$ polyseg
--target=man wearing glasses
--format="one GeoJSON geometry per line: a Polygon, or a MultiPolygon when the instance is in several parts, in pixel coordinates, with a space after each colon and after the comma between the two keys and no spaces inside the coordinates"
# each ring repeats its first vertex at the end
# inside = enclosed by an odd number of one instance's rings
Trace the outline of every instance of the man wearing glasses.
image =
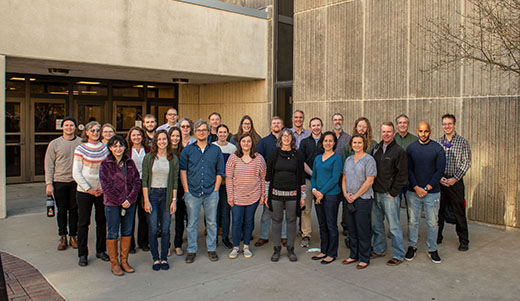
{"type": "Polygon", "coordinates": [[[167,123],[166,123],[162,125],[157,128],[157,131],[162,130],[170,131],[168,130],[171,129],[169,128],[178,126],[178,120],[179,118],[177,110],[174,108],[169,108],[166,114],[167,123]]]}

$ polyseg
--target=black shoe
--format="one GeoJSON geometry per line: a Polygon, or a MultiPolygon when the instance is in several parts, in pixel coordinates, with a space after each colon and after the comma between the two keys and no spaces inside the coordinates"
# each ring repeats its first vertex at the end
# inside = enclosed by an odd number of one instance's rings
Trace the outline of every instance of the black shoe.
{"type": "Polygon", "coordinates": [[[469,250],[469,242],[465,241],[461,241],[459,246],[458,249],[459,251],[463,251],[464,252],[469,250]]]}
{"type": "Polygon", "coordinates": [[[150,251],[150,250],[149,246],[144,246],[140,248],[142,249],[142,250],[146,252],[150,251]]]}
{"type": "Polygon", "coordinates": [[[410,246],[409,246],[407,251],[405,255],[405,260],[410,261],[411,261],[415,258],[415,254],[417,250],[417,249],[410,246]]]}
{"type": "Polygon", "coordinates": [[[327,265],[325,264],[329,264],[335,261],[337,259],[335,258],[334,258],[330,261],[323,260],[322,259],[321,264],[327,265]]]}
{"type": "Polygon", "coordinates": [[[294,247],[287,247],[287,254],[290,261],[293,262],[297,261],[297,257],[295,253],[294,252],[294,247]]]}
{"type": "Polygon", "coordinates": [[[273,256],[272,254],[271,261],[276,262],[278,262],[280,258],[281,246],[276,247],[276,246],[272,249],[274,249],[273,256]]]}
{"type": "Polygon", "coordinates": [[[232,249],[233,247],[233,245],[228,237],[226,237],[222,239],[222,242],[227,249],[232,249]]]}
{"type": "Polygon", "coordinates": [[[136,254],[136,248],[135,247],[131,247],[129,250],[129,253],[132,254],[136,254]]]}
{"type": "Polygon", "coordinates": [[[185,262],[189,264],[194,262],[196,255],[196,253],[187,253],[185,260],[185,262]]]}
{"type": "Polygon", "coordinates": [[[327,257],[326,255],[322,256],[321,257],[316,255],[317,256],[312,256],[311,259],[314,260],[321,260],[327,257]]]}
{"type": "Polygon", "coordinates": [[[110,257],[108,256],[106,252],[98,252],[97,254],[96,252],[96,257],[102,260],[103,261],[108,261],[106,262],[110,261],[110,257]]]}
{"type": "Polygon", "coordinates": [[[209,251],[208,254],[209,259],[214,262],[217,261],[219,260],[217,259],[219,259],[217,254],[216,251],[209,251]]]}
{"type": "Polygon", "coordinates": [[[348,230],[345,228],[344,228],[342,233],[344,236],[348,236],[348,230]]]}
{"type": "Polygon", "coordinates": [[[78,265],[81,266],[87,266],[88,264],[87,256],[83,255],[84,256],[80,256],[79,259],[78,265]]]}
{"type": "Polygon", "coordinates": [[[442,244],[443,238],[443,236],[439,234],[437,237],[437,242],[436,240],[437,244],[442,244]]]}
{"type": "Polygon", "coordinates": [[[440,256],[439,256],[437,251],[432,251],[434,252],[429,252],[428,255],[431,259],[433,263],[439,264],[441,263],[441,259],[440,256]]]}

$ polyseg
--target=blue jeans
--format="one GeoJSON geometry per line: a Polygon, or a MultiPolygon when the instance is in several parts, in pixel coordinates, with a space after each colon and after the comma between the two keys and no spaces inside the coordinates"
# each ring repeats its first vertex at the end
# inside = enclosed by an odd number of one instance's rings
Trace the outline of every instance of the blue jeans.
{"type": "MultiPolygon", "coordinates": [[[[260,222],[260,238],[263,239],[268,240],[269,238],[269,232],[271,227],[272,215],[272,211],[271,211],[265,206],[264,205],[260,222]]],[[[286,237],[287,239],[286,227],[286,223],[285,219],[283,219],[282,224],[282,232],[281,237],[285,239],[286,237]]]]}
{"type": "Polygon", "coordinates": [[[186,228],[187,232],[188,244],[187,253],[197,253],[198,228],[198,223],[201,207],[204,207],[205,215],[204,213],[207,228],[206,245],[208,251],[216,251],[217,223],[217,211],[219,196],[219,191],[214,191],[210,194],[197,197],[188,192],[185,195],[185,200],[188,216],[188,223],[186,228]]]}
{"type": "Polygon", "coordinates": [[[436,242],[438,231],[438,214],[440,206],[440,192],[436,193],[428,193],[424,198],[419,198],[415,192],[408,191],[406,195],[408,200],[408,208],[410,220],[408,225],[409,231],[408,246],[415,248],[417,248],[418,235],[419,229],[419,224],[421,216],[421,210],[424,205],[427,228],[427,241],[426,243],[430,252],[437,251],[437,242],[436,242]]]}
{"type": "Polygon", "coordinates": [[[227,194],[226,190],[225,185],[221,185],[219,191],[219,200],[217,217],[217,227],[222,227],[222,238],[229,238],[230,218],[230,214],[231,208],[227,201],[227,194]]]}
{"type": "Polygon", "coordinates": [[[371,229],[370,225],[371,209],[373,203],[373,199],[367,199],[357,198],[353,204],[356,210],[353,214],[346,208],[347,204],[346,200],[343,208],[347,215],[346,219],[350,241],[350,258],[354,259],[358,259],[362,262],[366,263],[370,263],[371,239],[371,229]]]}
{"type": "Polygon", "coordinates": [[[250,245],[252,234],[254,227],[254,221],[256,210],[258,206],[259,202],[258,201],[250,205],[245,206],[235,205],[231,207],[233,223],[232,221],[232,232],[233,244],[236,248],[240,246],[241,239],[243,234],[244,245],[250,245]]]}
{"type": "Polygon", "coordinates": [[[119,238],[119,229],[121,232],[121,236],[124,237],[132,236],[132,231],[133,227],[136,205],[134,202],[129,208],[125,209],[126,211],[125,216],[121,216],[121,206],[105,206],[104,210],[107,223],[107,240],[113,240],[119,238]]]}
{"type": "Polygon", "coordinates": [[[321,253],[325,254],[330,257],[336,258],[337,256],[339,234],[338,229],[337,222],[339,206],[341,202],[340,198],[336,195],[327,195],[322,199],[321,204],[315,204],[316,214],[317,215],[320,233],[320,247],[321,253]]]}
{"type": "Polygon", "coordinates": [[[404,260],[405,251],[404,250],[404,242],[402,230],[400,222],[400,197],[390,197],[385,193],[376,192],[371,212],[371,223],[373,234],[373,251],[377,254],[384,254],[387,250],[387,245],[384,221],[385,217],[388,222],[392,239],[392,247],[393,255],[392,257],[400,260],[404,260]]]}
{"type": "Polygon", "coordinates": [[[149,245],[153,260],[156,261],[160,260],[165,261],[167,260],[168,251],[170,243],[170,230],[171,216],[169,212],[169,208],[166,208],[166,188],[149,188],[149,200],[152,207],[152,211],[149,215],[147,212],[148,231],[149,245]],[[158,236],[157,238],[158,224],[159,219],[161,226],[161,252],[159,258],[158,245],[158,236]]]}

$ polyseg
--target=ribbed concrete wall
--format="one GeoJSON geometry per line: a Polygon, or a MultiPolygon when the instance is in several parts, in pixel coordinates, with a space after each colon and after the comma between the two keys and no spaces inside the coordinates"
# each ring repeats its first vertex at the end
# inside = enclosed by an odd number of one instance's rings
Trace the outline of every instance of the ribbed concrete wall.
{"type": "Polygon", "coordinates": [[[465,178],[468,215],[470,219],[492,224],[520,227],[520,197],[518,161],[520,157],[520,98],[520,79],[494,71],[481,70],[480,66],[470,63],[440,72],[425,72],[432,61],[437,59],[423,50],[429,43],[420,27],[427,26],[426,19],[449,20],[455,27],[465,22],[456,11],[470,10],[465,0],[353,0],[349,1],[327,0],[295,0],[294,83],[294,108],[308,112],[308,120],[312,115],[324,118],[326,127],[330,129],[330,115],[336,111],[345,114],[345,129],[350,132],[355,119],[360,116],[367,116],[373,125],[375,137],[379,140],[380,134],[379,126],[383,121],[392,120],[401,112],[410,115],[412,132],[419,121],[426,120],[432,124],[434,139],[442,135],[440,116],[448,112],[457,115],[457,132],[469,140],[473,156],[472,167],[465,178]]]}

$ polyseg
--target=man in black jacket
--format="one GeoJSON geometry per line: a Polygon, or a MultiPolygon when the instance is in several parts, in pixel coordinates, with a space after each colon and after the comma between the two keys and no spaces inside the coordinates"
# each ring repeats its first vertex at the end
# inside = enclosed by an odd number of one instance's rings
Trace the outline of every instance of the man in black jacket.
{"type": "Polygon", "coordinates": [[[382,140],[373,151],[373,156],[377,165],[377,176],[374,182],[373,187],[375,195],[371,216],[372,230],[374,234],[373,239],[373,258],[382,257],[386,254],[387,247],[384,223],[385,216],[389,225],[392,241],[392,247],[393,255],[386,265],[395,266],[401,263],[404,259],[404,243],[400,219],[400,205],[399,194],[408,181],[407,161],[406,152],[394,141],[395,129],[392,122],[384,122],[381,127],[381,132],[382,140]]]}

